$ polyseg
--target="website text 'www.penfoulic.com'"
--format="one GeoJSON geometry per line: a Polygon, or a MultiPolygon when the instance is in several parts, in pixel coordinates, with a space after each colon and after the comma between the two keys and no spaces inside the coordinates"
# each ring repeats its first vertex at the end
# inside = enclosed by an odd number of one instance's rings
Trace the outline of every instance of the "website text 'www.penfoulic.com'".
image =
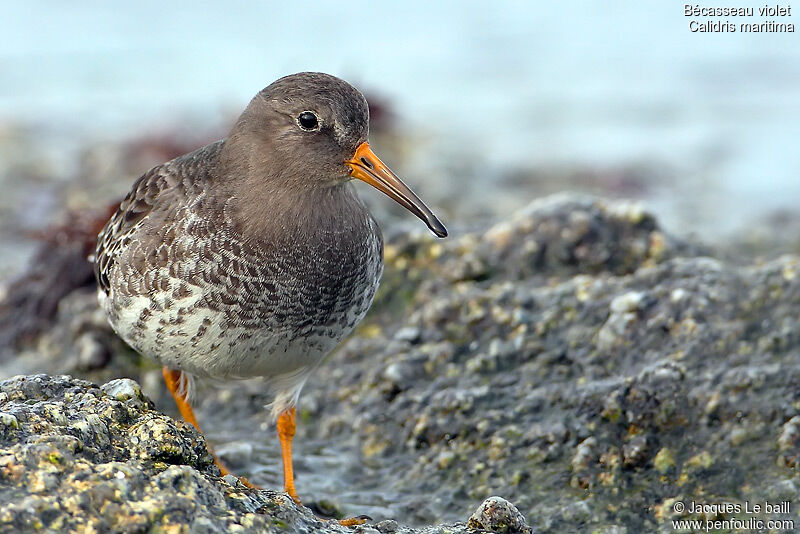
{"type": "Polygon", "coordinates": [[[787,517],[791,512],[791,501],[771,502],[755,502],[745,501],[744,503],[732,502],[708,503],[676,501],[672,505],[672,510],[677,514],[688,514],[704,518],[684,518],[671,520],[673,530],[677,532],[745,531],[754,532],[795,532],[795,523],[793,519],[777,517],[782,515],[787,517]],[[774,517],[762,517],[761,514],[772,515],[774,517]],[[740,517],[724,517],[735,514],[740,517]]]}

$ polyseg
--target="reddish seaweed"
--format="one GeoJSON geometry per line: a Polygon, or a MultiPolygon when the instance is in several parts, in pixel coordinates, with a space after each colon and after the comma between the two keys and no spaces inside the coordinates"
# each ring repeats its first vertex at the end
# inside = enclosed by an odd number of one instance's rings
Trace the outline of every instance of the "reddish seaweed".
{"type": "Polygon", "coordinates": [[[64,221],[45,230],[31,233],[30,237],[39,240],[40,244],[29,263],[27,271],[9,284],[5,297],[0,303],[0,346],[19,346],[30,340],[50,324],[56,314],[60,300],[75,289],[92,286],[95,282],[91,263],[88,258],[93,251],[97,234],[119,204],[115,202],[99,212],[70,212],[64,221]]]}

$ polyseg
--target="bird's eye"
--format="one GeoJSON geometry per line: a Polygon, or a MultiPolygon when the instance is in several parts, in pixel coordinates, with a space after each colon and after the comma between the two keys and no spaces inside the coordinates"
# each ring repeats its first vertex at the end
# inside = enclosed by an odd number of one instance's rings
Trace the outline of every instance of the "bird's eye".
{"type": "Polygon", "coordinates": [[[311,131],[319,129],[319,120],[317,116],[314,112],[308,111],[303,111],[297,118],[297,122],[301,129],[308,131],[311,131]]]}

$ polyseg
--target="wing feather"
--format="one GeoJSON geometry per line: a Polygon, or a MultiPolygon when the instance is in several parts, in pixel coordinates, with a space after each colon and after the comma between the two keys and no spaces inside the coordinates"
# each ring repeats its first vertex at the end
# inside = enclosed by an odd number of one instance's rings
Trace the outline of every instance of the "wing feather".
{"type": "Polygon", "coordinates": [[[216,158],[222,146],[223,141],[219,141],[151,169],[137,179],[117,210],[98,235],[94,261],[94,272],[100,288],[107,296],[111,291],[110,274],[119,256],[134,237],[145,220],[153,216],[169,217],[169,210],[176,210],[186,205],[213,171],[216,158]]]}

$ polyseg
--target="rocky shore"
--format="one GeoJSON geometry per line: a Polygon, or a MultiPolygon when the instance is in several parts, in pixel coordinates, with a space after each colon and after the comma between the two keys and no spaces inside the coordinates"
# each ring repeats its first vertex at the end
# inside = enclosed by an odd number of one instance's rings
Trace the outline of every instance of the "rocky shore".
{"type": "MultiPolygon", "coordinates": [[[[789,255],[761,261],[667,235],[651,215],[632,204],[571,196],[544,198],[488,227],[457,232],[447,241],[434,241],[423,232],[387,232],[385,282],[367,319],[312,377],[301,396],[295,449],[298,492],[318,515],[371,515],[376,521],[357,529],[364,532],[528,532],[674,532],[672,519],[769,518],[800,522],[800,257],[789,255]],[[769,513],[690,513],[688,503],[741,503],[790,501],[790,507],[769,513]]],[[[130,351],[112,333],[96,306],[92,284],[81,283],[59,299],[55,313],[24,339],[12,335],[20,320],[0,320],[0,338],[13,339],[0,354],[0,377],[19,375],[0,384],[0,531],[167,531],[345,531],[272,490],[254,491],[217,476],[201,437],[190,427],[163,414],[175,412],[158,381],[159,370],[130,351]]],[[[235,471],[266,488],[280,488],[277,442],[264,406],[271,398],[258,381],[203,387],[197,412],[210,440],[235,471]]],[[[15,288],[8,288],[0,316],[18,318],[9,307],[15,288]]]]}
{"type": "MultiPolygon", "coordinates": [[[[33,375],[17,377],[0,383],[0,430],[3,447],[0,451],[0,503],[0,529],[4,532],[179,532],[187,529],[192,532],[348,532],[336,522],[320,520],[306,508],[299,507],[287,495],[271,490],[258,491],[245,487],[231,474],[222,480],[202,437],[190,426],[155,411],[137,383],[129,379],[117,379],[99,387],[88,382],[66,376],[33,375]]],[[[454,533],[488,529],[503,532],[530,532],[520,512],[505,500],[495,497],[482,504],[465,525],[454,525],[446,529],[454,533]]],[[[443,528],[408,529],[391,520],[356,529],[362,532],[441,532],[443,528]]]]}

